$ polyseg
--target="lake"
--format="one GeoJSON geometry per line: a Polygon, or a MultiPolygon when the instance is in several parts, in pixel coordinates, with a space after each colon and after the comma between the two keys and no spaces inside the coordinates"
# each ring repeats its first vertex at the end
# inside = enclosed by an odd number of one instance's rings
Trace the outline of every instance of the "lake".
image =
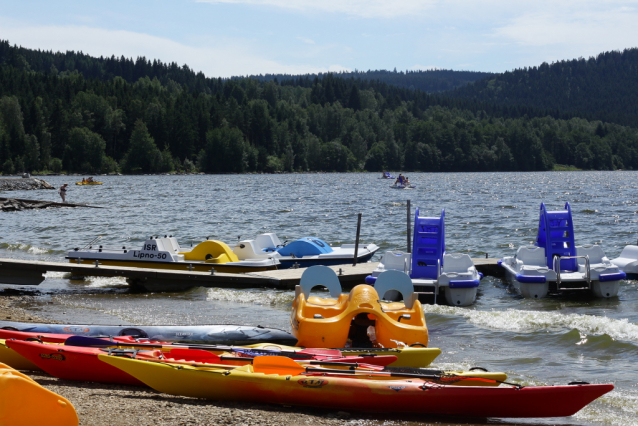
{"type": "MultiPolygon", "coordinates": [[[[576,245],[599,243],[610,259],[618,256],[625,244],[637,244],[638,172],[462,173],[407,173],[416,189],[398,190],[389,188],[390,180],[379,179],[382,173],[330,174],[150,176],[102,176],[103,186],[75,186],[81,177],[45,177],[53,186],[70,183],[66,201],[92,204],[105,209],[67,208],[0,213],[0,258],[64,261],[67,250],[84,246],[99,235],[104,246],[137,248],[151,235],[175,235],[183,247],[210,237],[230,243],[265,232],[275,232],[282,241],[313,235],[333,244],[354,243],[358,213],[362,213],[361,243],[374,242],[384,250],[406,247],[406,201],[421,209],[421,215],[438,216],[445,209],[447,253],[464,252],[473,257],[500,257],[513,255],[518,247],[535,241],[541,201],[551,210],[561,209],[567,200],[572,206],[576,245]]],[[[623,281],[618,297],[606,300],[549,298],[538,300],[522,299],[500,280],[489,276],[481,282],[477,303],[471,307],[425,306],[431,345],[444,351],[434,364],[445,369],[466,369],[477,366],[509,373],[509,381],[530,385],[551,385],[579,381],[616,384],[616,389],[568,419],[494,420],[490,424],[638,425],[638,281],[623,281]]],[[[134,324],[199,324],[210,323],[257,324],[289,330],[289,311],[294,295],[293,291],[214,289],[197,288],[181,293],[128,293],[126,283],[118,278],[93,278],[78,282],[58,273],[49,273],[29,307],[40,315],[69,323],[134,324]]],[[[5,191],[6,197],[60,201],[57,191],[5,191]]],[[[409,424],[425,424],[413,419],[409,424]]]]}

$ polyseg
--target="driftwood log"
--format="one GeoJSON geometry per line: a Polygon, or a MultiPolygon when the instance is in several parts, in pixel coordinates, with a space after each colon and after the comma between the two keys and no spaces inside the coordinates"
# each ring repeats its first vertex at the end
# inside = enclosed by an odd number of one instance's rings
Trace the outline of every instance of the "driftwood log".
{"type": "Polygon", "coordinates": [[[56,207],[78,207],[103,208],[98,206],[93,206],[85,204],[65,203],[36,200],[16,199],[0,197],[0,211],[19,211],[27,209],[58,208],[56,207]]]}

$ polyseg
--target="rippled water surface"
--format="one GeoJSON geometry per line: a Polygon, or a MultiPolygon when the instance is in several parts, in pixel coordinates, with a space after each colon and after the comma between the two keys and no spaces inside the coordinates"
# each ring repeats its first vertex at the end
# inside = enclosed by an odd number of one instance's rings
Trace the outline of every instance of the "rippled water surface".
{"type": "MultiPolygon", "coordinates": [[[[183,246],[210,236],[229,243],[264,232],[275,232],[283,240],[315,235],[333,244],[354,242],[358,212],[363,213],[361,241],[377,243],[384,250],[406,246],[406,200],[426,215],[437,215],[446,208],[446,251],[467,253],[474,257],[500,257],[514,254],[517,247],[535,241],[540,202],[552,209],[560,209],[569,200],[573,210],[576,244],[599,243],[610,258],[616,257],[627,243],[636,244],[638,197],[636,172],[556,172],[546,173],[409,174],[417,189],[394,190],[376,174],[348,174],[100,177],[103,186],[74,186],[76,178],[52,177],[45,179],[56,186],[70,182],[67,200],[105,207],[101,209],[61,209],[0,213],[0,257],[62,261],[68,249],[83,246],[98,235],[103,245],[138,247],[150,235],[174,234],[183,246]]],[[[489,277],[482,281],[477,303],[471,307],[425,306],[431,346],[444,350],[435,365],[455,369],[477,366],[509,373],[510,380],[525,384],[563,384],[576,380],[615,384],[617,388],[571,418],[495,421],[490,424],[638,425],[638,281],[623,281],[618,297],[610,300],[580,299],[526,300],[515,295],[498,279],[489,277]]],[[[259,324],[289,330],[288,317],[293,291],[212,289],[197,288],[183,293],[157,294],[130,294],[123,279],[99,278],[74,281],[60,273],[49,273],[31,307],[44,316],[72,323],[190,324],[219,323],[259,324]]],[[[14,191],[3,195],[18,198],[60,200],[56,191],[14,191]]],[[[410,424],[436,423],[436,419],[405,419],[410,424]]],[[[371,423],[396,424],[383,419],[371,423]]]]}

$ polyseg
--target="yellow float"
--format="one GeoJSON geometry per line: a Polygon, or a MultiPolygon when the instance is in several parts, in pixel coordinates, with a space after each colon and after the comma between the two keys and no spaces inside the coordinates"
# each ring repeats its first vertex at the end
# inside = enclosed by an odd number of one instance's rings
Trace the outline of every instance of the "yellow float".
{"type": "Polygon", "coordinates": [[[66,399],[52,392],[38,384],[29,377],[0,362],[0,425],[23,426],[41,425],[54,426],[75,426],[79,424],[78,416],[72,404],[66,399]]]}
{"type": "Polygon", "coordinates": [[[425,347],[428,342],[428,332],[421,304],[414,293],[410,278],[404,273],[392,270],[386,271],[379,275],[374,287],[364,284],[355,286],[349,294],[341,294],[341,288],[338,278],[332,269],[324,266],[313,266],[305,271],[297,288],[291,314],[292,333],[298,339],[297,346],[310,347],[374,347],[393,348],[413,345],[425,347]],[[382,302],[380,296],[391,290],[399,291],[403,296],[404,302],[382,302]],[[310,296],[310,291],[316,286],[324,286],[330,291],[331,299],[310,296]]]}

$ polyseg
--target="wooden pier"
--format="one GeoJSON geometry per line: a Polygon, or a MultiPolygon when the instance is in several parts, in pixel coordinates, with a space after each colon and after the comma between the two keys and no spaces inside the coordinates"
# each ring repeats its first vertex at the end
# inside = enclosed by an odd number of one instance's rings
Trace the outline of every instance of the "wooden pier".
{"type": "MultiPolygon", "coordinates": [[[[63,272],[78,276],[125,277],[129,285],[148,291],[180,291],[195,287],[294,289],[299,282],[304,268],[278,270],[237,274],[213,272],[204,272],[111,266],[22,260],[16,259],[0,259],[0,284],[27,285],[38,285],[45,279],[44,272],[63,272]]],[[[371,274],[378,264],[369,262],[355,265],[339,265],[330,267],[336,272],[343,287],[348,288],[364,282],[366,276],[371,274]]],[[[497,275],[499,271],[495,259],[474,259],[477,269],[485,275],[497,275]]]]}

